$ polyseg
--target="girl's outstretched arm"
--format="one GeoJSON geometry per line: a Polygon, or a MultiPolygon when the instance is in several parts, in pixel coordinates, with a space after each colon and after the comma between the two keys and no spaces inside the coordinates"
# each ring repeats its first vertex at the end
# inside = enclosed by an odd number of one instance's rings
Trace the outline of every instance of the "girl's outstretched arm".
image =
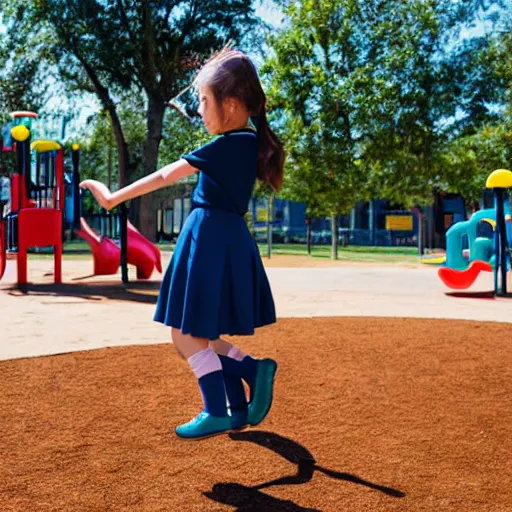
{"type": "Polygon", "coordinates": [[[110,192],[106,186],[99,182],[94,180],[86,180],[80,183],[80,187],[89,189],[101,206],[106,209],[109,210],[121,203],[157,190],[166,187],[180,179],[198,172],[198,169],[192,166],[184,159],[179,160],[160,169],[149,175],[144,177],[125,187],[114,192],[110,192]]]}

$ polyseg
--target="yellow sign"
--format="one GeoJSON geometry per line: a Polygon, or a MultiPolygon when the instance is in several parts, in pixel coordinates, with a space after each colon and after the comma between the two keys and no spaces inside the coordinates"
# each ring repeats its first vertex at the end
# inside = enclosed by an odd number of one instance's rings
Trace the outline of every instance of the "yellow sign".
{"type": "Polygon", "coordinates": [[[268,214],[267,209],[266,207],[257,207],[256,210],[256,222],[260,223],[263,222],[267,222],[268,218],[268,214]]]}
{"type": "Polygon", "coordinates": [[[386,218],[386,225],[385,229],[393,231],[413,231],[413,217],[409,215],[405,216],[389,215],[386,218]]]}

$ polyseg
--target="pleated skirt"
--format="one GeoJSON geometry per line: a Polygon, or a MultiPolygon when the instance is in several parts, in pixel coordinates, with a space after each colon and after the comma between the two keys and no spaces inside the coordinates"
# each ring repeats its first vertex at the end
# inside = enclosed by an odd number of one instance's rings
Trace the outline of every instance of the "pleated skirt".
{"type": "Polygon", "coordinates": [[[252,335],[255,328],[274,323],[276,319],[274,302],[269,284],[258,249],[242,216],[213,208],[195,208],[188,216],[180,233],[172,259],[163,277],[154,318],[158,322],[180,329],[183,333],[212,340],[222,335],[252,335]]]}

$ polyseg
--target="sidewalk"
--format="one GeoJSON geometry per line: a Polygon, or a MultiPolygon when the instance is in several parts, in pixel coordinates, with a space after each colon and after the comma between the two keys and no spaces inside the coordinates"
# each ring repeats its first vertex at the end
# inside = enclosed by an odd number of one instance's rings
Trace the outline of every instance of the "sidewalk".
{"type": "MultiPolygon", "coordinates": [[[[64,292],[57,295],[51,285],[53,264],[51,260],[34,260],[29,262],[29,275],[31,280],[41,285],[26,295],[8,289],[15,282],[15,261],[9,261],[7,270],[0,287],[0,360],[54,354],[112,346],[165,343],[170,341],[169,329],[152,321],[160,275],[154,275],[154,281],[140,286],[136,283],[124,290],[118,276],[96,277],[84,280],[72,280],[92,273],[92,262],[86,260],[65,260],[63,266],[64,292]],[[77,285],[82,287],[82,293],[75,292],[77,285]]],[[[331,268],[326,267],[324,261],[321,268],[267,268],[274,295],[278,317],[361,316],[443,318],[506,322],[512,322],[512,302],[505,299],[475,299],[450,297],[444,294],[447,290],[437,277],[437,269],[433,267],[407,268],[392,265],[382,266],[370,264],[360,265],[351,263],[339,264],[331,268]]],[[[482,274],[471,290],[492,290],[492,274],[482,274]]]]}

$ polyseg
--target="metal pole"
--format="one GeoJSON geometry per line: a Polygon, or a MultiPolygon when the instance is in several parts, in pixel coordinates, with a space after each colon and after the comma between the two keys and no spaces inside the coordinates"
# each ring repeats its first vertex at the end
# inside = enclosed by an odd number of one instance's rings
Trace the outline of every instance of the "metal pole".
{"type": "MultiPolygon", "coordinates": [[[[80,156],[79,149],[73,148],[72,153],[73,179],[73,228],[78,229],[80,228],[81,206],[80,193],[79,182],[80,184],[79,162],[80,156]]],[[[73,232],[72,228],[71,232],[73,232]]]]}
{"type": "Polygon", "coordinates": [[[22,144],[24,152],[23,160],[25,180],[26,192],[26,198],[29,199],[31,198],[32,187],[31,186],[31,145],[30,141],[31,141],[30,137],[22,144]]]}
{"type": "MultiPolygon", "coordinates": [[[[18,142],[17,140],[16,145],[16,153],[17,167],[17,171],[19,175],[18,184],[18,210],[22,209],[23,200],[22,193],[22,185],[25,177],[24,174],[25,169],[23,159],[24,153],[23,142],[18,142]]],[[[27,191],[28,184],[26,188],[27,191]]]]}
{"type": "Polygon", "coordinates": [[[129,280],[128,276],[127,257],[128,242],[127,237],[127,229],[128,213],[128,209],[125,203],[120,204],[120,219],[121,227],[120,225],[121,253],[121,264],[122,280],[123,284],[128,284],[129,280]]]}
{"type": "Polygon", "coordinates": [[[496,222],[496,230],[498,241],[497,248],[498,246],[498,253],[496,256],[496,263],[500,268],[501,288],[496,290],[496,294],[507,295],[507,243],[504,210],[504,201],[505,189],[501,188],[497,188],[495,191],[497,201],[496,222]]]}
{"type": "Polygon", "coordinates": [[[494,202],[496,214],[496,225],[494,233],[494,254],[495,258],[494,271],[494,286],[495,294],[499,294],[499,287],[498,276],[500,259],[499,257],[500,247],[499,232],[498,221],[499,199],[498,189],[494,189],[494,202]]]}
{"type": "Polygon", "coordinates": [[[418,209],[417,215],[418,217],[418,248],[419,258],[421,258],[423,254],[423,223],[422,214],[419,208],[418,209]]]}
{"type": "MultiPolygon", "coordinates": [[[[35,186],[39,187],[41,182],[41,154],[36,152],[36,175],[35,186]]],[[[36,189],[36,201],[39,207],[42,207],[43,197],[43,192],[41,188],[37,188],[36,189]]],[[[45,186],[44,195],[47,203],[48,187],[47,180],[47,176],[45,174],[45,186]]]]}
{"type": "Polygon", "coordinates": [[[369,245],[374,247],[375,243],[375,224],[374,201],[370,200],[369,204],[368,213],[369,219],[368,217],[369,227],[369,245]]]}
{"type": "MultiPolygon", "coordinates": [[[[48,153],[48,161],[50,176],[50,185],[55,192],[55,196],[56,196],[57,184],[56,179],[56,165],[55,152],[53,151],[50,153],[48,153]]],[[[56,197],[55,198],[54,196],[52,203],[54,208],[56,208],[56,197]]]]}

